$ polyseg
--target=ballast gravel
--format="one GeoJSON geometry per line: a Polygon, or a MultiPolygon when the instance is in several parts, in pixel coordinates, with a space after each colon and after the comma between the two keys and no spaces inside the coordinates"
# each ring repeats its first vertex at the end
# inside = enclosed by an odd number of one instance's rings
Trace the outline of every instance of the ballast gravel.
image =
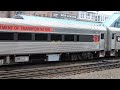
{"type": "MultiPolygon", "coordinates": [[[[66,76],[60,76],[52,78],[53,79],[120,79],[120,68],[115,68],[117,69],[112,69],[108,70],[98,71],[87,73],[78,74],[74,75],[66,76]]],[[[50,79],[50,78],[49,77],[49,79],[50,79]]]]}

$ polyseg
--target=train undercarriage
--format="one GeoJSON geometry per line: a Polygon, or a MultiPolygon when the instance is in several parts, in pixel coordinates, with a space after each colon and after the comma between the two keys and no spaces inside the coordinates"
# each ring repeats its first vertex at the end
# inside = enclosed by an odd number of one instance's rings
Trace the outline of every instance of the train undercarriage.
{"type": "Polygon", "coordinates": [[[104,57],[105,55],[105,51],[98,51],[94,52],[95,51],[91,52],[82,52],[66,53],[61,53],[45,54],[34,54],[18,55],[8,55],[0,56],[0,65],[10,65],[15,64],[28,63],[45,62],[60,61],[69,61],[84,60],[92,60],[94,58],[104,57]]]}
{"type": "Polygon", "coordinates": [[[22,55],[1,55],[0,58],[0,66],[3,65],[8,65],[26,63],[36,63],[40,62],[38,63],[45,62],[60,61],[75,61],[80,60],[84,60],[88,61],[86,60],[91,60],[95,58],[106,57],[112,56],[119,57],[120,55],[120,50],[116,50],[106,51],[102,50],[100,51],[86,52],[82,52],[66,53],[60,53],[44,54],[28,54],[24,55],[26,54],[22,55]]]}

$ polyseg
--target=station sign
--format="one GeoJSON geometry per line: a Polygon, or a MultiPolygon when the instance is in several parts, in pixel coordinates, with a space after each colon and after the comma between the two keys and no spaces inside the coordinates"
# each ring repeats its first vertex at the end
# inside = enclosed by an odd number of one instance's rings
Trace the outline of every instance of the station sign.
{"type": "Polygon", "coordinates": [[[59,13],[53,12],[52,15],[53,18],[57,18],[66,19],[77,19],[77,16],[68,14],[59,13]]]}

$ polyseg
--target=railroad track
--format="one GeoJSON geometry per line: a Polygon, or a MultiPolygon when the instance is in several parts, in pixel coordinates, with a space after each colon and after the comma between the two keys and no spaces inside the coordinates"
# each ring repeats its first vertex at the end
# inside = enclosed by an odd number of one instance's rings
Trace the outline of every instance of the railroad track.
{"type": "Polygon", "coordinates": [[[4,70],[0,71],[0,79],[38,79],[51,78],[58,77],[62,75],[62,76],[67,75],[76,74],[85,73],[97,71],[108,69],[119,68],[120,66],[120,61],[118,60],[116,61],[107,61],[97,62],[85,64],[77,64],[63,65],[59,66],[43,67],[34,68],[20,69],[14,70],[2,71],[4,70]]]}

